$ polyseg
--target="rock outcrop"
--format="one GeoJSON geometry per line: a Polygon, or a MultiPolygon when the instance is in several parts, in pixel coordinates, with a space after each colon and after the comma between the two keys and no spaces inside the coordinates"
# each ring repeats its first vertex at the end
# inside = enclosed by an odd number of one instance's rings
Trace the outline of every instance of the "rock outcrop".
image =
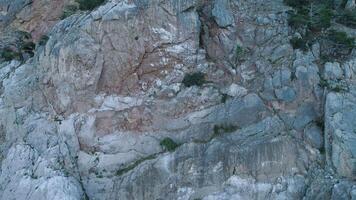
{"type": "MultiPolygon", "coordinates": [[[[353,117],[356,113],[355,78],[356,66],[354,49],[347,61],[322,62],[320,44],[314,44],[308,51],[294,50],[289,40],[293,37],[288,22],[289,7],[279,0],[110,0],[91,11],[80,11],[60,21],[63,8],[73,2],[64,0],[52,1],[12,1],[0,0],[0,23],[2,36],[7,35],[0,43],[0,48],[21,42],[13,29],[31,32],[31,38],[35,43],[45,32],[48,40],[37,44],[33,51],[34,55],[23,56],[19,59],[5,59],[0,65],[0,165],[0,199],[7,200],[87,199],[96,200],[202,199],[206,200],[225,199],[356,199],[356,124],[353,117]],[[183,81],[188,74],[195,84],[187,85],[183,81]]],[[[356,33],[356,29],[348,28],[350,33],[356,33]]]]}

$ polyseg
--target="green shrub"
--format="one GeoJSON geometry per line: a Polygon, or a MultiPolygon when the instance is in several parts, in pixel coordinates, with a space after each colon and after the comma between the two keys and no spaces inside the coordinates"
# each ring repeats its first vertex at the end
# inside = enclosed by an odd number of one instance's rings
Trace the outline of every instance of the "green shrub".
{"type": "Polygon", "coordinates": [[[245,53],[245,52],[244,48],[238,45],[236,47],[235,53],[238,60],[240,60],[244,57],[245,53]]]}
{"type": "Polygon", "coordinates": [[[190,87],[195,85],[197,86],[201,86],[206,83],[205,76],[205,74],[201,72],[197,72],[190,74],[186,74],[183,79],[182,82],[186,87],[190,87]]]}
{"type": "Polygon", "coordinates": [[[16,60],[23,61],[28,58],[34,56],[35,44],[32,39],[32,37],[30,33],[25,31],[17,30],[14,35],[15,37],[16,35],[16,40],[12,41],[12,43],[7,44],[4,48],[0,49],[0,56],[1,60],[9,61],[12,60],[16,60]]]}
{"type": "Polygon", "coordinates": [[[331,21],[333,18],[334,14],[332,9],[328,6],[324,4],[319,4],[321,5],[316,5],[311,8],[308,5],[300,7],[297,7],[295,11],[291,12],[288,19],[288,23],[291,27],[296,29],[297,28],[306,27],[308,31],[320,31],[323,29],[329,28],[331,25],[331,21]]]}
{"type": "Polygon", "coordinates": [[[351,51],[355,46],[354,39],[349,37],[344,33],[332,30],[328,31],[331,26],[331,22],[336,18],[336,21],[351,26],[356,26],[356,13],[348,11],[340,11],[338,7],[334,9],[335,5],[332,0],[284,0],[284,3],[294,8],[289,13],[288,24],[294,29],[303,34],[301,38],[293,37],[290,42],[294,49],[301,49],[307,52],[308,48],[314,43],[318,41],[321,46],[321,60],[327,60],[332,61],[338,59],[345,59],[349,56],[351,51]],[[343,13],[337,16],[336,13],[343,13]]]}
{"type": "Polygon", "coordinates": [[[351,28],[356,28],[356,9],[352,10],[350,10],[342,11],[340,15],[338,15],[336,21],[341,24],[342,24],[351,28]]]}
{"type": "Polygon", "coordinates": [[[9,48],[4,48],[6,49],[2,49],[1,54],[1,58],[6,61],[16,60],[20,60],[21,57],[19,53],[9,48]]]}
{"type": "Polygon", "coordinates": [[[29,53],[33,53],[33,52],[35,48],[35,43],[34,43],[31,41],[27,42],[24,42],[21,46],[21,50],[24,52],[29,53]]]}
{"type": "Polygon", "coordinates": [[[293,28],[299,28],[307,26],[310,22],[310,18],[308,14],[300,13],[296,12],[298,13],[290,13],[288,20],[288,24],[293,28]]]}
{"type": "Polygon", "coordinates": [[[347,37],[349,36],[344,32],[342,32],[334,30],[329,30],[328,32],[328,36],[327,36],[329,40],[333,41],[336,45],[341,46],[341,48],[354,48],[355,46],[355,38],[351,37],[347,37]]]}
{"type": "Polygon", "coordinates": [[[350,91],[349,90],[348,85],[341,81],[329,81],[321,77],[320,80],[319,85],[320,87],[324,87],[331,91],[339,93],[340,92],[350,91]]]}
{"type": "Polygon", "coordinates": [[[95,8],[99,6],[105,2],[105,0],[76,0],[76,1],[79,5],[79,9],[84,11],[89,10],[93,10],[95,8]]]}
{"type": "Polygon", "coordinates": [[[164,149],[169,151],[171,152],[175,150],[179,145],[170,138],[166,137],[168,138],[164,138],[160,143],[160,144],[164,149]]]}
{"type": "Polygon", "coordinates": [[[344,32],[342,32],[334,30],[330,30],[324,33],[324,35],[320,36],[319,41],[321,45],[321,60],[324,61],[341,61],[349,58],[350,54],[355,46],[355,39],[352,37],[348,37],[348,35],[344,32]]]}
{"type": "Polygon", "coordinates": [[[310,29],[316,31],[321,31],[322,29],[326,29],[330,27],[331,25],[331,21],[334,15],[333,11],[329,7],[325,5],[321,5],[321,6],[317,8],[311,13],[313,17],[311,18],[310,25],[310,29]]]}
{"type": "Polygon", "coordinates": [[[307,46],[308,41],[302,38],[298,37],[294,37],[290,40],[291,46],[292,44],[293,49],[299,49],[305,51],[308,49],[308,44],[307,46]]]}
{"type": "Polygon", "coordinates": [[[308,0],[284,0],[284,3],[289,6],[295,8],[299,8],[309,4],[311,2],[308,0]]]}

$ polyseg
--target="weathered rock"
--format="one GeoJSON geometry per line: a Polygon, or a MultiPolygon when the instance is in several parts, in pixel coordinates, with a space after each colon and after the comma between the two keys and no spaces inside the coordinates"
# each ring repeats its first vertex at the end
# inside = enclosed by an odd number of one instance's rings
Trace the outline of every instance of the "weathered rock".
{"type": "Polygon", "coordinates": [[[341,79],[343,75],[343,72],[341,68],[339,63],[331,63],[329,62],[325,64],[324,70],[324,78],[333,80],[337,79],[341,79]]]}
{"type": "Polygon", "coordinates": [[[289,87],[282,87],[284,88],[277,89],[276,88],[275,93],[278,99],[283,101],[290,102],[294,100],[295,100],[296,96],[296,94],[294,90],[295,89],[293,89],[289,87]]]}
{"type": "Polygon", "coordinates": [[[356,175],[356,164],[355,160],[356,152],[356,146],[354,145],[356,141],[356,136],[353,131],[355,126],[354,114],[356,110],[354,87],[350,92],[345,94],[337,93],[329,93],[326,100],[325,121],[325,142],[327,154],[327,159],[330,164],[335,168],[337,172],[340,176],[347,177],[351,179],[355,179],[356,175]]]}
{"type": "Polygon", "coordinates": [[[219,26],[224,27],[226,27],[233,24],[234,23],[234,19],[230,6],[230,0],[214,0],[214,2],[212,12],[213,17],[214,15],[215,20],[219,26]]]}
{"type": "Polygon", "coordinates": [[[41,36],[48,32],[53,26],[60,18],[63,12],[64,7],[71,1],[69,0],[60,0],[54,1],[38,0],[34,1],[30,0],[17,0],[13,1],[9,0],[2,0],[0,3],[0,32],[5,31],[10,27],[30,33],[37,42],[41,36]]]}
{"type": "Polygon", "coordinates": [[[311,126],[306,127],[304,131],[304,136],[308,143],[312,145],[314,147],[320,149],[323,147],[323,138],[322,131],[319,126],[313,125],[309,125],[311,126]]]}
{"type": "Polygon", "coordinates": [[[246,95],[247,93],[247,89],[236,84],[231,84],[233,85],[230,85],[226,92],[229,96],[234,97],[242,97],[246,95]]]}
{"type": "Polygon", "coordinates": [[[20,12],[23,8],[31,2],[30,0],[18,0],[12,1],[4,0],[0,2],[1,16],[0,14],[1,28],[3,28],[7,25],[15,18],[16,14],[20,12]]]}
{"type": "MultiPolygon", "coordinates": [[[[223,191],[216,194],[225,178],[232,176],[227,182],[228,185],[231,180],[240,180],[236,176],[256,177],[258,181],[266,180],[271,180],[280,176],[282,170],[284,175],[290,175],[291,179],[282,184],[290,185],[289,189],[281,187],[280,192],[285,191],[285,195],[290,195],[296,198],[301,195],[301,191],[304,186],[302,177],[292,175],[296,173],[304,173],[303,165],[298,158],[298,154],[295,150],[293,141],[284,136],[278,136],[283,127],[282,123],[276,118],[269,118],[259,123],[248,127],[234,133],[227,133],[221,137],[218,137],[207,143],[193,143],[185,144],[172,154],[164,154],[157,158],[150,158],[135,166],[138,170],[133,170],[119,175],[116,179],[121,180],[119,184],[113,185],[116,197],[120,199],[147,199],[183,197],[206,198],[210,199],[214,196],[224,195],[223,191]],[[142,184],[145,179],[149,179],[152,184],[142,184]],[[225,140],[232,141],[231,145],[226,146],[225,140]],[[262,136],[264,140],[254,140],[262,136]],[[262,131],[257,135],[255,135],[256,131],[262,131]],[[168,186],[174,182],[174,187],[168,186]],[[208,166],[203,163],[210,163],[208,166]],[[240,147],[236,149],[236,144],[240,147]],[[211,187],[216,189],[209,190],[211,187]],[[189,152],[195,152],[193,155],[189,152]],[[299,183],[294,185],[295,181],[299,183]],[[266,155],[262,157],[259,155],[266,155]]],[[[87,191],[91,188],[103,188],[108,184],[112,185],[113,183],[109,183],[107,178],[103,177],[96,180],[95,182],[91,181],[86,182],[87,191]]],[[[252,198],[258,190],[245,193],[242,186],[235,186],[230,188],[236,192],[235,196],[244,194],[247,199],[252,198]]],[[[89,194],[98,199],[108,199],[113,194],[97,191],[89,194]]],[[[279,188],[278,183],[275,187],[270,181],[266,186],[279,188]]],[[[266,188],[266,196],[271,191],[266,188]]]]}
{"type": "Polygon", "coordinates": [[[345,7],[345,9],[352,10],[356,8],[356,4],[355,0],[347,0],[345,7]]]}
{"type": "Polygon", "coordinates": [[[356,189],[353,188],[351,192],[351,200],[355,200],[356,198],[356,189]]]}
{"type": "Polygon", "coordinates": [[[4,5],[9,12],[1,12],[2,24],[10,35],[1,34],[0,47],[20,43],[12,28],[30,31],[35,38],[48,30],[49,41],[36,46],[34,57],[23,61],[8,61],[0,64],[0,199],[24,200],[45,199],[88,199],[92,200],[131,199],[299,199],[355,199],[355,168],[353,122],[355,94],[353,84],[356,65],[352,59],[343,63],[328,63],[319,71],[320,55],[323,49],[316,43],[309,52],[294,50],[290,44],[290,28],[288,24],[288,8],[281,1],[265,0],[216,0],[212,1],[184,0],[111,0],[90,11],[80,12],[56,23],[63,7],[70,1],[61,0],[48,2],[40,1],[0,1],[0,6],[4,5]],[[324,79],[337,83],[341,82],[348,87],[338,93],[329,93],[324,106],[324,79]],[[186,74],[203,73],[203,80],[193,80],[196,84],[186,88],[182,82],[186,74]],[[327,162],[324,162],[324,142],[327,162]],[[322,129],[325,124],[325,135],[322,129]]]}
{"type": "Polygon", "coordinates": [[[302,130],[306,125],[313,121],[317,119],[318,116],[316,112],[315,106],[311,103],[305,103],[298,108],[296,116],[293,123],[294,128],[298,130],[302,130]]]}
{"type": "MultiPolygon", "coordinates": [[[[69,113],[76,111],[82,112],[87,110],[93,105],[95,96],[100,93],[111,93],[134,96],[146,91],[154,85],[156,79],[167,79],[168,84],[173,83],[170,76],[175,71],[174,66],[181,65],[192,65],[198,45],[199,25],[198,15],[194,11],[186,11],[179,14],[175,13],[172,15],[154,1],[146,8],[142,9],[134,4],[117,4],[109,9],[105,7],[100,8],[92,14],[78,22],[76,18],[71,18],[55,27],[48,45],[42,55],[40,61],[41,69],[45,75],[44,84],[49,86],[44,87],[47,98],[52,101],[57,111],[69,113]],[[67,65],[66,69],[56,71],[60,65],[67,65]],[[93,21],[93,17],[101,19],[101,23],[93,21]],[[68,33],[64,34],[64,29],[69,29],[68,33]],[[116,49],[126,49],[118,51],[116,49]],[[59,62],[54,61],[59,58],[59,62]]],[[[180,6],[185,6],[180,4],[172,8],[175,12],[179,12],[180,6]]]]}
{"type": "Polygon", "coordinates": [[[340,199],[341,200],[346,200],[350,199],[350,192],[352,188],[352,186],[349,182],[345,181],[341,181],[340,183],[334,185],[332,194],[331,199],[334,200],[340,199]]]}

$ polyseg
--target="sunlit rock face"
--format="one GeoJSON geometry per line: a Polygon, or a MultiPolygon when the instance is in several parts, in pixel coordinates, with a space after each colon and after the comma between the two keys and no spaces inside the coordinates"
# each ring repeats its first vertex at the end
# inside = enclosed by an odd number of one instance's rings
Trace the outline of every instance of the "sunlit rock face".
{"type": "MultiPolygon", "coordinates": [[[[19,45],[24,32],[31,33],[28,39],[35,42],[34,55],[18,59],[4,59],[0,64],[0,165],[0,199],[9,200],[86,200],[140,200],[177,199],[181,200],[270,199],[356,199],[355,123],[353,117],[356,111],[354,80],[356,70],[355,51],[351,52],[349,60],[322,63],[320,45],[314,44],[308,51],[294,50],[289,40],[293,37],[288,22],[289,7],[280,0],[115,0],[107,1],[90,11],[74,11],[72,15],[60,20],[64,9],[76,4],[71,1],[12,1],[0,0],[1,47],[19,45]],[[49,37],[42,43],[36,43],[44,34],[49,37]]],[[[347,28],[349,34],[355,34],[356,30],[347,28]]]]}

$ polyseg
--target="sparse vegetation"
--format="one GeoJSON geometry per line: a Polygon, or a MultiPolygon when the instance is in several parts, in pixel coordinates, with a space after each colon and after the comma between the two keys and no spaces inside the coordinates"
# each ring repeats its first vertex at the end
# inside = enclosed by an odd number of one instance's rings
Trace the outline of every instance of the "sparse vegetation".
{"type": "Polygon", "coordinates": [[[355,47],[353,38],[348,37],[346,33],[330,30],[331,22],[336,20],[338,22],[352,27],[356,25],[356,16],[355,12],[343,10],[339,8],[335,8],[333,2],[329,0],[322,1],[320,0],[284,0],[285,4],[293,7],[293,11],[289,11],[289,16],[288,23],[292,29],[301,34],[301,37],[295,37],[290,40],[290,42],[294,49],[300,49],[306,52],[312,44],[316,42],[321,42],[321,54],[322,60],[334,61],[343,59],[350,54],[351,50],[355,47]]]}
{"type": "Polygon", "coordinates": [[[292,28],[307,28],[307,31],[319,32],[324,29],[329,28],[331,24],[331,20],[333,19],[334,13],[329,3],[314,1],[303,1],[303,4],[296,5],[295,3],[289,3],[295,10],[291,12],[288,20],[289,24],[292,28]]]}
{"type": "Polygon", "coordinates": [[[288,23],[291,27],[296,29],[298,28],[302,28],[307,26],[309,22],[310,19],[308,14],[307,10],[303,9],[298,11],[288,13],[290,14],[290,15],[288,19],[288,23]]]}
{"type": "Polygon", "coordinates": [[[160,144],[164,149],[169,151],[172,152],[178,147],[179,147],[179,144],[178,144],[172,140],[173,139],[166,137],[168,138],[164,138],[160,143],[160,144]]]}
{"type": "Polygon", "coordinates": [[[328,39],[334,42],[335,44],[336,45],[341,47],[342,48],[349,48],[351,49],[355,47],[355,38],[351,37],[347,37],[349,36],[344,32],[340,32],[335,30],[330,30],[327,35],[328,39]]]}
{"type": "Polygon", "coordinates": [[[99,6],[105,2],[105,0],[76,0],[76,1],[79,5],[79,9],[84,11],[89,10],[93,10],[95,8],[99,6]]]}
{"type": "Polygon", "coordinates": [[[240,45],[236,45],[235,55],[236,57],[236,63],[244,60],[245,54],[246,54],[246,50],[242,47],[240,45]]]}
{"type": "Polygon", "coordinates": [[[92,10],[99,6],[105,2],[105,0],[75,0],[75,3],[70,4],[64,7],[63,14],[62,13],[61,19],[64,19],[74,14],[79,10],[85,11],[92,10]]]}
{"type": "Polygon", "coordinates": [[[304,41],[306,40],[300,37],[294,37],[290,40],[291,46],[292,44],[293,49],[300,49],[304,51],[306,51],[308,49],[307,42],[308,41],[304,41]]]}
{"type": "Polygon", "coordinates": [[[316,7],[311,11],[309,12],[313,15],[312,16],[310,20],[310,29],[314,31],[321,31],[321,30],[329,28],[331,25],[331,21],[334,15],[333,11],[330,7],[330,6],[326,4],[321,4],[323,5],[316,5],[316,7]]]}
{"type": "Polygon", "coordinates": [[[17,40],[11,43],[9,43],[4,47],[0,50],[0,60],[2,61],[6,61],[17,60],[22,61],[26,60],[26,59],[34,56],[35,44],[32,39],[32,37],[30,33],[23,31],[17,31],[17,40]]]}
{"type": "Polygon", "coordinates": [[[329,80],[329,81],[323,78],[321,78],[320,81],[319,85],[320,87],[324,87],[331,91],[339,93],[340,92],[344,92],[349,90],[348,85],[345,83],[341,81],[333,81],[329,80]]]}
{"type": "Polygon", "coordinates": [[[342,24],[351,28],[356,28],[356,9],[352,10],[347,10],[340,12],[340,13],[337,17],[336,21],[341,24],[342,24]]]}
{"type": "Polygon", "coordinates": [[[184,86],[189,87],[196,85],[197,86],[201,86],[206,83],[205,76],[205,74],[201,72],[194,72],[196,73],[186,74],[184,77],[182,81],[182,84],[183,82],[184,86]]]}
{"type": "Polygon", "coordinates": [[[5,48],[1,50],[1,57],[4,61],[19,60],[20,60],[21,57],[19,53],[10,48],[5,48]]]}
{"type": "MultiPolygon", "coordinates": [[[[136,167],[143,162],[149,160],[155,159],[157,156],[157,154],[154,154],[140,159],[134,162],[130,165],[124,168],[120,169],[116,171],[116,176],[120,176],[128,172],[136,167]]],[[[172,152],[178,147],[179,147],[179,144],[178,144],[172,140],[173,139],[166,137],[168,138],[164,138],[160,143],[161,146],[166,150],[172,152]]]]}
{"type": "Polygon", "coordinates": [[[351,37],[348,37],[347,33],[337,31],[335,30],[330,30],[324,34],[319,41],[321,45],[321,56],[322,60],[327,61],[332,61],[346,59],[350,54],[352,50],[355,46],[355,39],[351,37]]]}
{"type": "Polygon", "coordinates": [[[239,128],[238,127],[232,124],[221,124],[219,125],[214,125],[213,130],[214,130],[214,134],[215,136],[220,135],[224,133],[230,133],[235,131],[239,128]]]}
{"type": "Polygon", "coordinates": [[[116,176],[120,176],[128,172],[136,167],[143,162],[147,160],[151,160],[157,157],[155,156],[157,155],[150,155],[150,156],[140,159],[136,161],[132,164],[127,167],[116,171],[116,176]]]}

